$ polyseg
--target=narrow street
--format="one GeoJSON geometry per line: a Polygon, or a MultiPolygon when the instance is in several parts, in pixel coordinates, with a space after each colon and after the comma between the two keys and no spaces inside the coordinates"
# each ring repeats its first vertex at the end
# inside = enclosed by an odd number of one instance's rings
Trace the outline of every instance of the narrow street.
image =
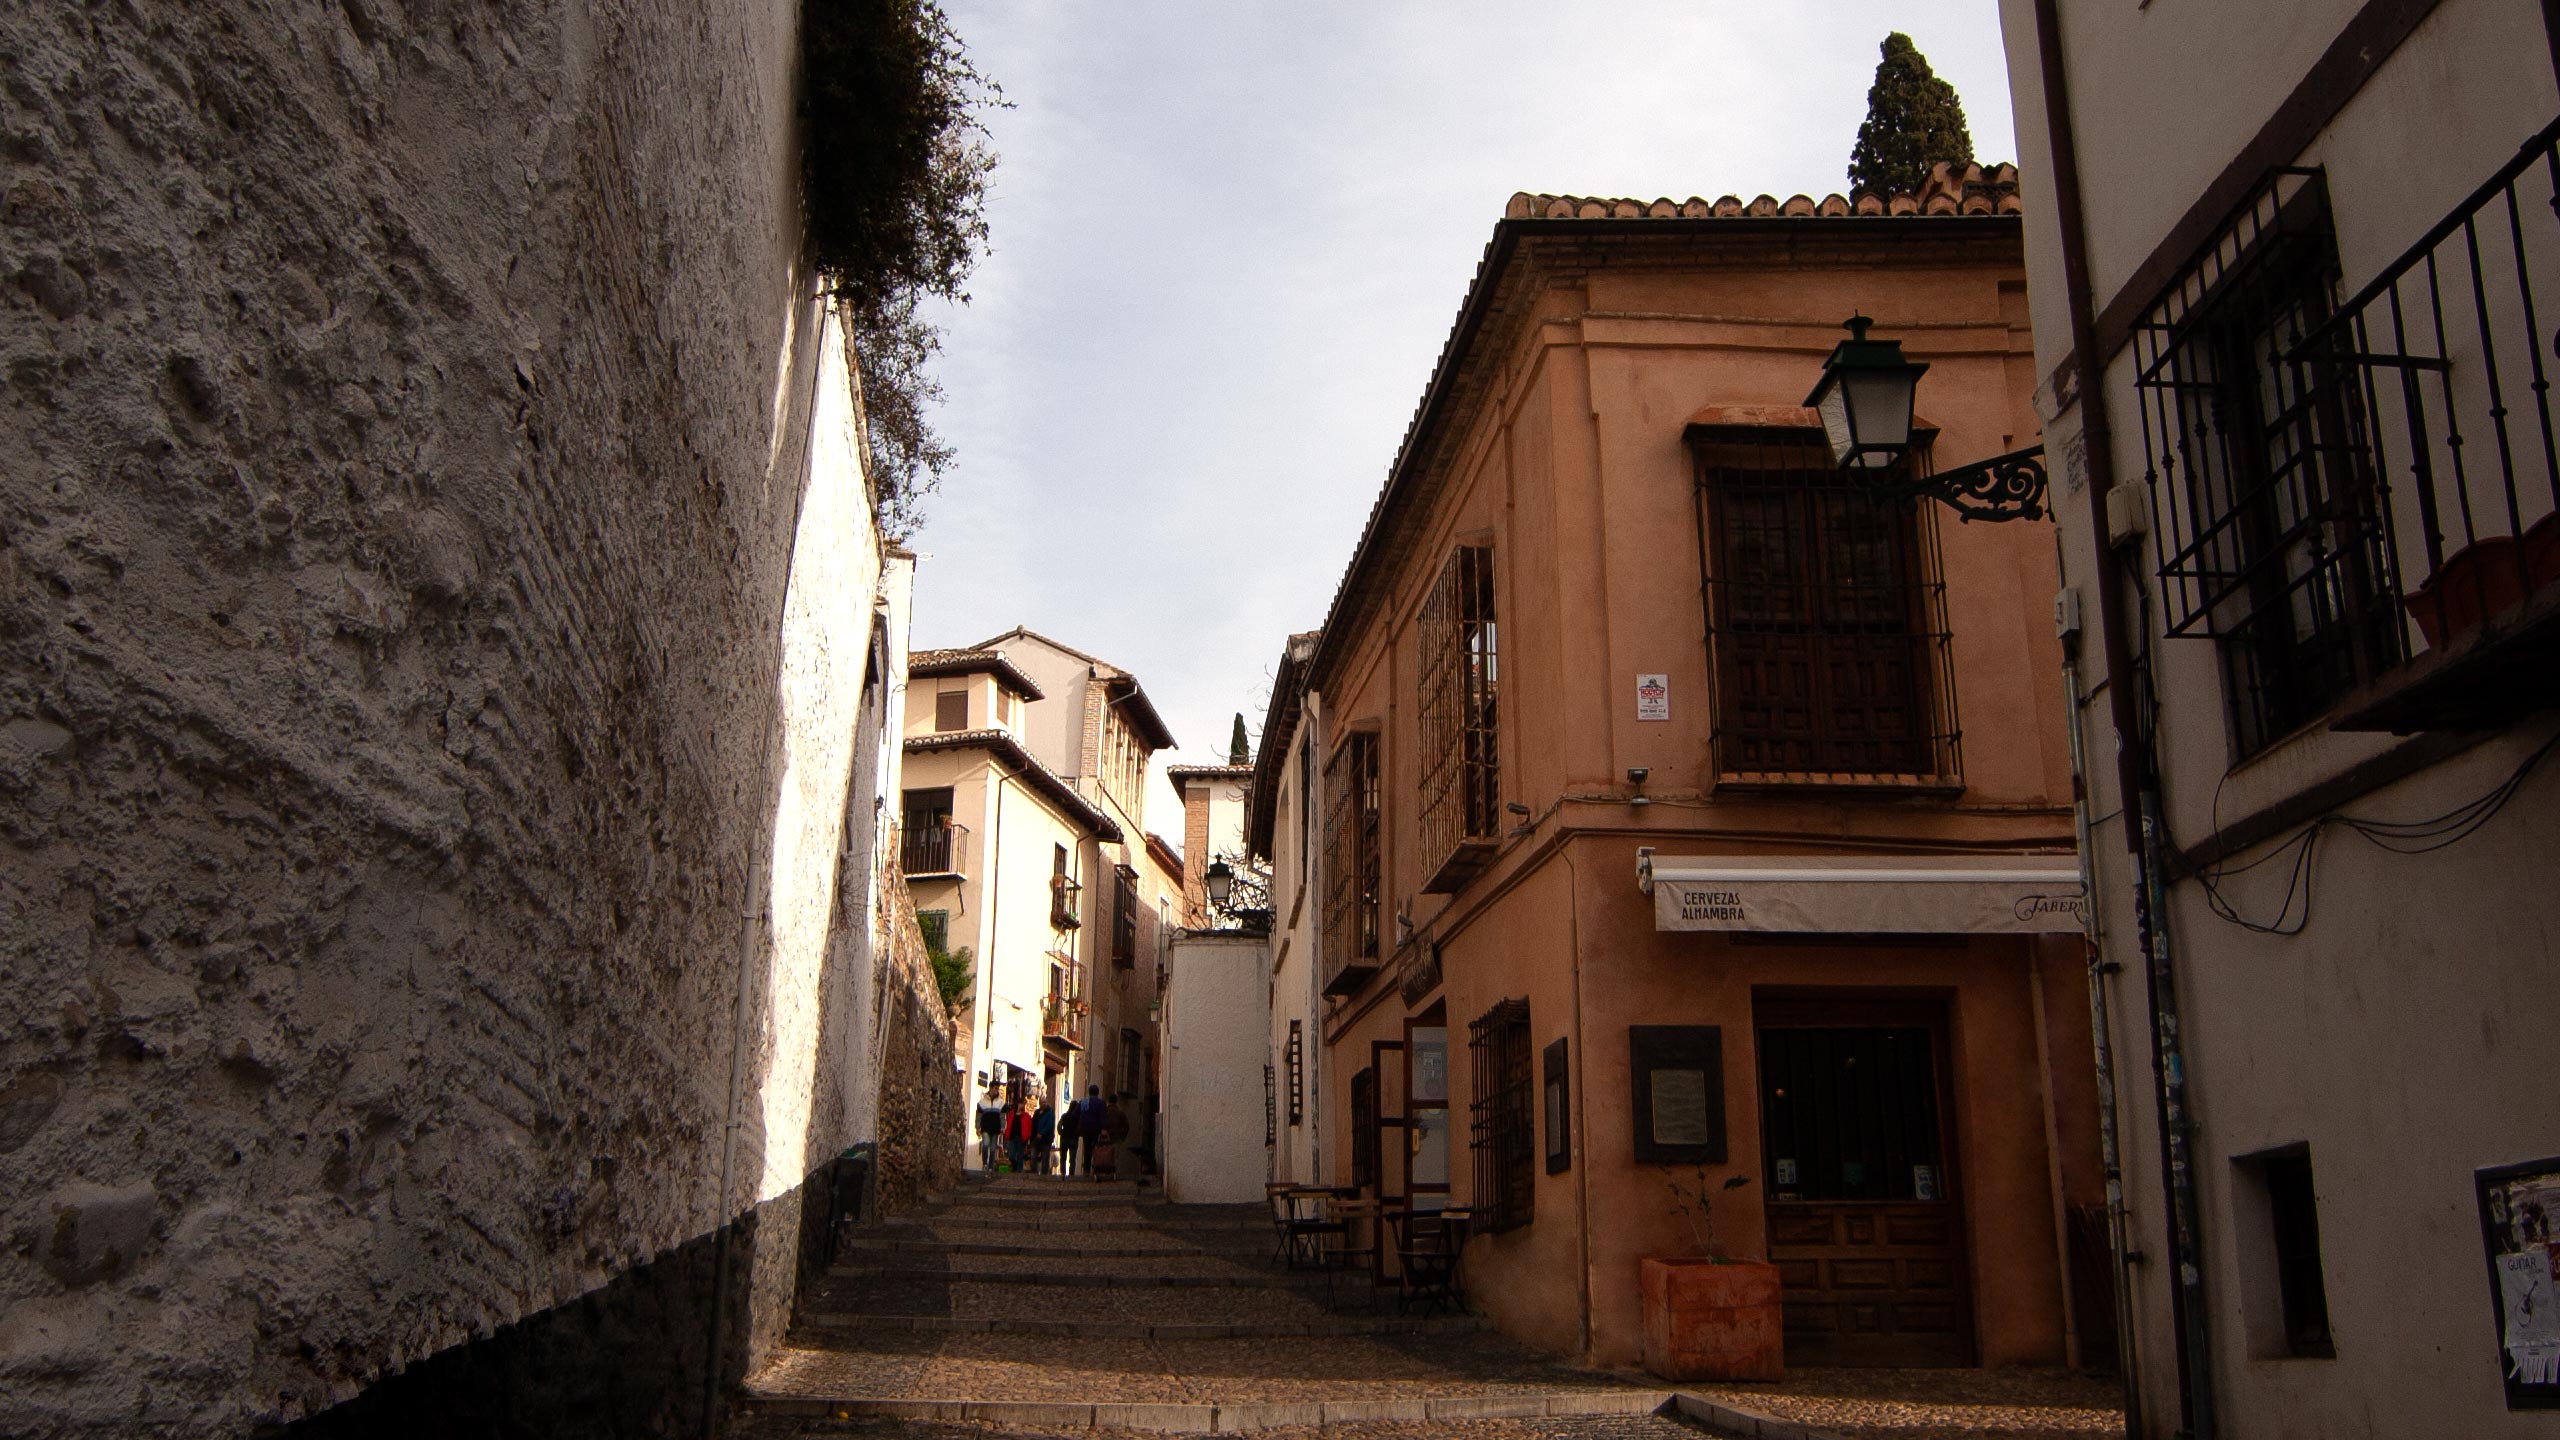
{"type": "Polygon", "coordinates": [[[1393,1290],[1372,1290],[1364,1277],[1292,1272],[1275,1261],[1272,1226],[1258,1206],[1169,1206],[1153,1185],[1010,1177],[970,1188],[932,1213],[882,1226],[849,1249],[782,1349],[749,1381],[750,1401],[732,1440],[830,1435],[936,1437],[1258,1430],[1272,1436],[1676,1437],[1702,1432],[1655,1414],[1665,1392],[1559,1364],[1495,1334],[1474,1316],[1398,1315],[1393,1290]]]}

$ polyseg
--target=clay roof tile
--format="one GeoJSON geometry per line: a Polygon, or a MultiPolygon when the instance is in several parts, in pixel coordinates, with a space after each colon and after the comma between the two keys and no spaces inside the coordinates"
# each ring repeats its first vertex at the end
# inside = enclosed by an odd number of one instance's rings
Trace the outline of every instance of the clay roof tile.
{"type": "Polygon", "coordinates": [[[1815,213],[1815,202],[1809,197],[1800,193],[1790,197],[1779,205],[1779,213],[1791,217],[1809,216],[1815,213]]]}

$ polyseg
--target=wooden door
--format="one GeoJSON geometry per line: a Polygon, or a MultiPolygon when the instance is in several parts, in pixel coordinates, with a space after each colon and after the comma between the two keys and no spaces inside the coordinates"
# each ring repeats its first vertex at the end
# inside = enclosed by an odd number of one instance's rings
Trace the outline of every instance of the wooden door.
{"type": "Polygon", "coordinates": [[[1974,1327],[1946,1087],[1943,1006],[1791,1001],[1760,1006],[1757,1021],[1769,1258],[1781,1271],[1788,1365],[1959,1366],[1974,1363],[1974,1327]]]}

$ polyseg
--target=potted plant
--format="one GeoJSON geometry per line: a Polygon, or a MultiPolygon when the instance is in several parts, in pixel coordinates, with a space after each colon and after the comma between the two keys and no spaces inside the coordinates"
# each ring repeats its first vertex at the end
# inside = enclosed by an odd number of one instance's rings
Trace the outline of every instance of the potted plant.
{"type": "Polygon", "coordinates": [[[1750,1178],[1736,1174],[1711,1188],[1706,1167],[1700,1163],[1686,1179],[1671,1165],[1662,1166],[1674,1209],[1691,1228],[1693,1249],[1675,1256],[1646,1258],[1641,1263],[1645,1364],[1650,1372],[1665,1380],[1777,1380],[1783,1375],[1781,1287],[1777,1267],[1766,1262],[1733,1259],[1722,1254],[1713,1235],[1713,1195],[1748,1186],[1750,1178]]]}

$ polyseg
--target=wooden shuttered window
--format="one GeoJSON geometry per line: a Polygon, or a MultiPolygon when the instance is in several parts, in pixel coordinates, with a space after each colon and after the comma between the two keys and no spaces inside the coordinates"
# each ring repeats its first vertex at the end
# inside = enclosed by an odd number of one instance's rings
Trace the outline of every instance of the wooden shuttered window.
{"type": "Polygon", "coordinates": [[[1489,862],[1499,836],[1501,812],[1498,748],[1498,655],[1493,556],[1490,546],[1462,545],[1453,551],[1426,598],[1419,617],[1417,674],[1421,737],[1420,812],[1421,847],[1426,893],[1457,891],[1489,862]]]}
{"type": "Polygon", "coordinates": [[[1474,1206],[1485,1229],[1494,1233],[1526,1225],[1532,1220],[1535,1176],[1534,1085],[1528,1002],[1524,998],[1502,1000],[1470,1025],[1470,1060],[1472,1073],[1471,1146],[1474,1163],[1474,1206]]]}
{"type": "Polygon", "coordinates": [[[1116,968],[1133,969],[1136,954],[1139,905],[1136,870],[1121,864],[1114,869],[1114,905],[1111,957],[1116,968]]]}
{"type": "Polygon", "coordinates": [[[1721,781],[1879,780],[1946,785],[1959,784],[1960,762],[1943,583],[1932,507],[1883,505],[1837,474],[1813,432],[1745,430],[1697,443],[1702,553],[1716,678],[1713,754],[1721,781]]]}
{"type": "Polygon", "coordinates": [[[1378,735],[1368,732],[1348,734],[1326,768],[1324,948],[1327,985],[1355,984],[1377,969],[1380,957],[1381,811],[1378,735]]]}

